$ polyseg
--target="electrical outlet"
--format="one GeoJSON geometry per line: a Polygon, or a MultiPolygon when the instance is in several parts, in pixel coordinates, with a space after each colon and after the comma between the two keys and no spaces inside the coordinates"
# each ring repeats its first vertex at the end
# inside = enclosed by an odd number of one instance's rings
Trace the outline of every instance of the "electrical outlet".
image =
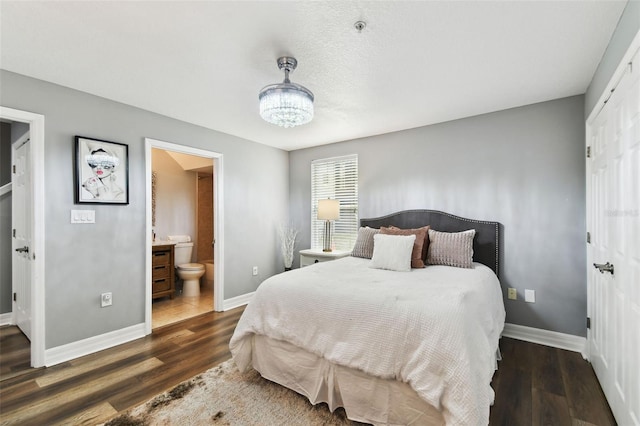
{"type": "Polygon", "coordinates": [[[525,289],[525,302],[534,303],[535,303],[535,292],[536,291],[532,290],[525,289]]]}
{"type": "Polygon", "coordinates": [[[517,300],[517,290],[514,288],[508,288],[508,299],[515,300],[517,300]]]}
{"type": "Polygon", "coordinates": [[[253,266],[253,268],[252,272],[253,276],[257,276],[258,274],[258,266],[253,266]]]}
{"type": "Polygon", "coordinates": [[[105,307],[113,305],[112,304],[112,293],[110,292],[106,292],[108,293],[102,293],[101,296],[101,307],[105,307]]]}

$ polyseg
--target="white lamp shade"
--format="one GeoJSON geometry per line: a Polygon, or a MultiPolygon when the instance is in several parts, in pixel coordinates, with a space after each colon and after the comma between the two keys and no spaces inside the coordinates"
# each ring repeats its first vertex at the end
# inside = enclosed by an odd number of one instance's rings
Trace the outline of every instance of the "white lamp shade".
{"type": "Polygon", "coordinates": [[[317,218],[320,220],[335,220],[339,219],[340,215],[340,204],[339,200],[323,199],[318,201],[318,211],[317,218]]]}

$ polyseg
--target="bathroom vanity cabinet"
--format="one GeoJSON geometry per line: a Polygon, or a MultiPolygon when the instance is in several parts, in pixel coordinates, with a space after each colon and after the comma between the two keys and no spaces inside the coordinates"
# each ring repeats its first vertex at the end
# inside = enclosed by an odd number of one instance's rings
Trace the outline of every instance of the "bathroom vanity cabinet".
{"type": "Polygon", "coordinates": [[[174,298],[175,290],[174,257],[174,244],[166,245],[154,245],[152,248],[152,299],[168,296],[172,299],[174,298]]]}

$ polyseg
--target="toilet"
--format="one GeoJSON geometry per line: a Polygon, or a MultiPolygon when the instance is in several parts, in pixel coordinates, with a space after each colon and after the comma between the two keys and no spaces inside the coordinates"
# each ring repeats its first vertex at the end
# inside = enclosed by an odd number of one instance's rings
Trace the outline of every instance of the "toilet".
{"type": "Polygon", "coordinates": [[[177,275],[183,282],[183,295],[186,297],[195,297],[200,295],[200,279],[205,273],[205,266],[199,263],[191,263],[192,252],[194,243],[191,240],[190,236],[186,235],[176,235],[172,236],[168,236],[168,241],[175,242],[174,257],[174,262],[177,275]]]}

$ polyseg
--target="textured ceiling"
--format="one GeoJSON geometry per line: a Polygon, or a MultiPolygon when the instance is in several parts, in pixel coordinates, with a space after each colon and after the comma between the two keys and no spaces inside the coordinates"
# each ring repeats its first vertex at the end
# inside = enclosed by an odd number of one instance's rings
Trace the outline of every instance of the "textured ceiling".
{"type": "Polygon", "coordinates": [[[245,2],[195,1],[130,2],[0,1],[0,68],[42,79],[268,145],[289,150],[401,130],[583,93],[587,88],[625,6],[626,1],[383,1],[367,2],[345,1],[245,2]],[[259,116],[257,94],[263,86],[283,80],[275,60],[282,55],[295,56],[300,64],[290,79],[315,93],[315,119],[309,124],[290,130],[265,123],[259,116]],[[353,28],[356,21],[364,20],[368,26],[360,33],[353,28]]]}

